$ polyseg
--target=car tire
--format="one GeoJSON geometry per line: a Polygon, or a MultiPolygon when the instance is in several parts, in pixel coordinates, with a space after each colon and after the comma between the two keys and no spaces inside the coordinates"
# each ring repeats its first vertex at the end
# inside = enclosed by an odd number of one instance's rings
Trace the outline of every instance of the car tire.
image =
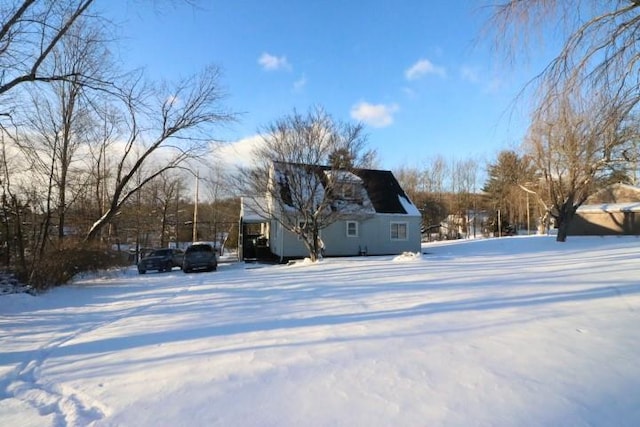
{"type": "Polygon", "coordinates": [[[145,274],[146,272],[146,270],[138,270],[139,274],[145,274]]]}

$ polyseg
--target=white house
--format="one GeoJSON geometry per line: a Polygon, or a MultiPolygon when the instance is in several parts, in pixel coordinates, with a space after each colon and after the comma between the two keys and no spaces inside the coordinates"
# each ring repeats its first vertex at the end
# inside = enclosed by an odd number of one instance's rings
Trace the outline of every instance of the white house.
{"type": "MultiPolygon", "coordinates": [[[[332,192],[339,191],[331,206],[340,213],[340,219],[320,231],[325,250],[325,256],[391,255],[406,252],[419,252],[421,248],[421,214],[400,186],[391,171],[367,169],[336,170],[326,166],[300,165],[300,174],[313,170],[322,183],[323,174],[339,183],[332,192]]],[[[308,256],[308,252],[304,244],[297,235],[285,229],[279,220],[280,215],[291,215],[291,212],[282,212],[277,209],[278,204],[266,197],[262,199],[242,198],[239,242],[241,259],[273,260],[280,261],[308,256]]],[[[287,198],[287,181],[279,169],[285,166],[290,174],[293,165],[275,162],[270,185],[280,185],[280,194],[287,198]]],[[[317,191],[310,192],[308,197],[325,197],[317,191]]]]}

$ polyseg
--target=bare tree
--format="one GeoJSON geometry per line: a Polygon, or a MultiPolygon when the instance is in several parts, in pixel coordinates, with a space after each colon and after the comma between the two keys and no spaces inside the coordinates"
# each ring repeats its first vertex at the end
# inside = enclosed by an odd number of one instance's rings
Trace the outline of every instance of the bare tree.
{"type": "MultiPolygon", "coordinates": [[[[99,75],[92,74],[89,70],[81,68],[70,70],[51,67],[47,64],[55,49],[63,40],[73,38],[68,35],[82,17],[89,17],[89,11],[97,0],[7,0],[0,3],[0,95],[5,94],[24,82],[52,82],[72,79],[85,85],[101,85],[108,82],[102,81],[99,75]]],[[[183,0],[187,3],[196,3],[196,0],[183,0]]],[[[77,43],[82,43],[84,39],[77,39],[77,43]]],[[[93,20],[100,18],[92,15],[93,20]]]]}
{"type": "Polygon", "coordinates": [[[86,236],[88,240],[95,238],[99,232],[119,210],[126,201],[142,187],[165,171],[181,166],[185,160],[198,156],[206,149],[210,136],[211,127],[233,120],[233,116],[222,108],[221,104],[224,94],[219,85],[219,68],[210,66],[197,75],[179,82],[174,86],[165,86],[156,90],[151,93],[137,85],[133,85],[124,98],[127,106],[128,137],[121,150],[121,154],[115,166],[115,181],[109,203],[99,219],[93,225],[86,236]],[[150,169],[141,179],[134,179],[137,173],[157,155],[164,156],[154,169],[150,169]],[[153,94],[157,103],[155,113],[152,111],[143,117],[141,113],[153,107],[140,102],[153,94]]]}
{"type": "MultiPolygon", "coordinates": [[[[87,11],[94,0],[47,1],[37,0],[11,0],[0,3],[0,96],[3,101],[0,113],[0,127],[4,137],[15,132],[17,124],[15,120],[16,106],[25,103],[14,95],[15,89],[26,82],[53,82],[82,77],[81,70],[70,70],[57,67],[54,57],[57,48],[68,36],[75,24],[87,11]]],[[[16,207],[21,203],[9,185],[9,179],[5,179],[7,199],[16,207]]],[[[48,221],[45,221],[44,227],[40,231],[41,236],[48,234],[48,221]]],[[[47,201],[51,201],[52,180],[49,180],[47,201]]],[[[44,248],[45,239],[42,238],[40,247],[35,253],[41,252],[44,248]]],[[[16,136],[13,141],[25,140],[16,136]]],[[[48,170],[53,171],[53,165],[48,170]]]]}
{"type": "Polygon", "coordinates": [[[305,245],[312,260],[317,260],[321,251],[319,232],[341,218],[341,209],[336,209],[343,185],[348,185],[353,168],[370,164],[375,155],[371,150],[365,150],[366,140],[361,124],[353,125],[336,121],[321,108],[313,108],[305,115],[296,112],[275,121],[262,130],[263,141],[253,154],[254,163],[251,167],[241,169],[236,178],[240,193],[251,200],[259,210],[258,214],[267,219],[275,219],[287,230],[299,236],[305,245]],[[280,214],[274,216],[274,211],[280,214]]]}
{"type": "Polygon", "coordinates": [[[411,167],[405,165],[394,170],[394,175],[405,192],[411,200],[415,201],[419,200],[420,196],[424,191],[422,184],[423,171],[421,171],[416,167],[411,167]]]}
{"type": "Polygon", "coordinates": [[[639,55],[637,36],[640,24],[640,2],[629,0],[612,0],[604,2],[597,0],[508,0],[493,6],[495,12],[490,26],[495,33],[498,46],[506,48],[510,57],[521,51],[523,46],[527,47],[533,34],[543,38],[545,33],[556,40],[562,36],[562,48],[538,77],[542,94],[552,95],[559,86],[574,93],[579,88],[590,88],[595,92],[602,92],[603,87],[608,92],[627,98],[626,103],[636,104],[640,95],[628,89],[638,87],[639,55]]]}
{"type": "Polygon", "coordinates": [[[11,0],[1,3],[0,12],[0,96],[22,83],[39,81],[46,82],[68,79],[72,77],[77,79],[83,77],[93,81],[93,77],[83,73],[84,70],[65,70],[46,67],[47,60],[52,54],[55,48],[67,35],[78,19],[86,13],[95,0],[72,0],[58,1],[26,0],[20,1],[11,0]]]}
{"type": "Polygon", "coordinates": [[[624,154],[638,136],[637,124],[628,115],[629,105],[620,105],[608,97],[585,99],[560,99],[546,110],[540,110],[536,116],[527,138],[526,145],[537,168],[542,174],[546,187],[542,199],[548,201],[549,213],[555,220],[558,228],[557,241],[562,242],[566,240],[568,227],[578,207],[597,189],[603,185],[615,170],[614,166],[624,160],[624,154]]]}
{"type": "Polygon", "coordinates": [[[142,193],[143,206],[148,216],[150,213],[154,219],[152,222],[150,229],[154,231],[159,231],[160,238],[159,247],[167,247],[171,238],[171,225],[177,226],[175,219],[176,211],[176,202],[181,190],[183,186],[182,177],[174,170],[168,170],[158,176],[139,192],[142,193]],[[156,221],[159,219],[159,227],[156,221]]]}
{"type": "Polygon", "coordinates": [[[205,171],[206,175],[203,178],[205,189],[204,195],[209,202],[205,207],[204,211],[205,217],[211,229],[211,236],[216,243],[216,247],[219,248],[221,254],[224,249],[226,242],[232,231],[236,227],[238,222],[239,210],[233,212],[229,212],[228,201],[233,198],[232,189],[229,185],[229,177],[227,173],[221,165],[216,163],[210,163],[205,171]]]}
{"type": "Polygon", "coordinates": [[[30,87],[29,93],[31,102],[27,105],[23,134],[19,146],[25,155],[41,169],[44,177],[48,177],[46,185],[48,189],[47,204],[46,217],[46,229],[55,212],[57,216],[58,239],[62,239],[65,234],[65,222],[66,212],[73,199],[81,193],[70,188],[73,185],[83,187],[78,166],[78,152],[89,143],[92,131],[97,125],[98,116],[94,110],[97,95],[94,89],[84,86],[77,76],[72,76],[73,70],[81,70],[94,76],[106,76],[109,72],[110,57],[101,40],[102,38],[100,31],[90,26],[81,18],[76,21],[76,25],[68,31],[69,37],[60,41],[46,62],[51,64],[49,68],[59,70],[58,74],[70,74],[68,79],[30,87]]]}
{"type": "Polygon", "coordinates": [[[439,155],[430,159],[425,165],[425,180],[427,184],[426,192],[427,191],[435,195],[438,200],[442,200],[442,196],[445,191],[445,182],[447,174],[449,173],[450,167],[446,159],[443,156],[439,155]]]}
{"type": "Polygon", "coordinates": [[[469,236],[471,227],[475,234],[475,228],[471,221],[475,218],[477,205],[476,200],[476,195],[479,165],[476,159],[469,157],[469,158],[456,161],[454,164],[454,171],[453,175],[457,188],[454,196],[456,199],[456,210],[459,216],[465,220],[463,228],[467,236],[469,236]]]}

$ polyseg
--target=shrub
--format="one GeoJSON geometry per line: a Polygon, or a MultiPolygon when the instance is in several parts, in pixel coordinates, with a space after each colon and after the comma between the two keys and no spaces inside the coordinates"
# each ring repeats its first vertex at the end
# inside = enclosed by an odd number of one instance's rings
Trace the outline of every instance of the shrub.
{"type": "Polygon", "coordinates": [[[64,245],[47,250],[43,256],[33,264],[31,271],[19,272],[19,278],[34,289],[40,291],[68,283],[78,273],[99,271],[127,265],[127,257],[121,253],[107,249],[99,244],[82,242],[65,242],[64,245]]]}

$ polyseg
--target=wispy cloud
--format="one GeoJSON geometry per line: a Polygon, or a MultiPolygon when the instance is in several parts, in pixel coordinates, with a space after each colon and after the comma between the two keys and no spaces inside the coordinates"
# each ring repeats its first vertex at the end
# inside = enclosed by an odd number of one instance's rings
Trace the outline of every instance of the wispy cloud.
{"type": "Polygon", "coordinates": [[[476,67],[465,65],[460,68],[460,78],[464,81],[476,85],[482,89],[484,93],[492,94],[498,91],[503,87],[504,83],[499,77],[491,77],[488,72],[480,67],[476,67]]]}
{"type": "Polygon", "coordinates": [[[416,80],[421,78],[429,74],[434,74],[442,77],[446,77],[446,71],[444,67],[437,66],[427,59],[420,59],[405,71],[405,76],[407,80],[416,80]]]}
{"type": "Polygon", "coordinates": [[[291,70],[292,68],[291,64],[287,60],[286,56],[281,56],[279,57],[265,52],[259,57],[258,62],[264,70],[270,71],[285,70],[291,70]]]}
{"type": "Polygon", "coordinates": [[[241,166],[243,167],[250,166],[253,160],[253,154],[256,147],[263,141],[263,137],[260,135],[252,135],[242,139],[218,146],[215,151],[216,158],[230,168],[241,166]]]}
{"type": "Polygon", "coordinates": [[[360,102],[352,107],[350,113],[351,117],[364,123],[374,127],[385,127],[391,125],[393,122],[393,116],[399,109],[398,104],[372,104],[365,102],[360,102]]]}
{"type": "Polygon", "coordinates": [[[169,107],[173,107],[180,104],[180,99],[175,95],[169,95],[165,101],[165,105],[169,107]]]}
{"type": "Polygon", "coordinates": [[[302,75],[299,79],[295,81],[293,85],[294,91],[298,92],[302,90],[303,90],[307,83],[307,80],[305,75],[302,75]]]}
{"type": "Polygon", "coordinates": [[[460,75],[462,79],[463,80],[472,83],[477,83],[480,81],[479,72],[477,68],[469,66],[462,66],[460,70],[460,75]]]}

